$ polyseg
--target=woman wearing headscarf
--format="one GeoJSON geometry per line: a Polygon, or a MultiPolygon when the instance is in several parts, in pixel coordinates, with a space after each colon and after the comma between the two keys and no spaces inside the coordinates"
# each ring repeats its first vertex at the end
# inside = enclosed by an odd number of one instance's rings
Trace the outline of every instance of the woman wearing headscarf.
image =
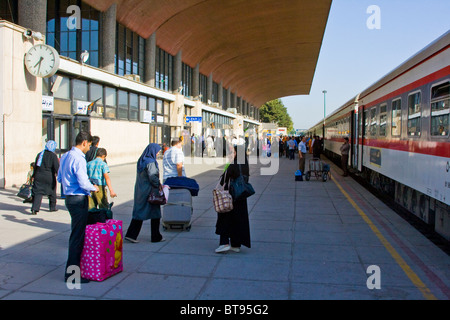
{"type": "Polygon", "coordinates": [[[33,175],[33,185],[32,189],[33,195],[33,202],[31,210],[32,214],[35,215],[39,212],[43,196],[48,196],[50,212],[57,211],[56,206],[56,178],[59,167],[59,161],[57,155],[54,153],[57,145],[55,141],[49,140],[46,144],[45,149],[36,156],[35,167],[33,175]]]}
{"type": "MultiPolygon", "coordinates": [[[[243,200],[233,201],[233,210],[225,213],[218,213],[216,225],[216,234],[220,236],[220,242],[219,247],[214,251],[217,253],[224,253],[228,251],[240,252],[241,244],[249,248],[251,247],[250,233],[248,212],[247,199],[241,199],[243,200]]],[[[241,175],[249,177],[249,164],[244,145],[234,146],[234,158],[230,165],[227,166],[221,180],[221,185],[225,184],[225,188],[227,191],[231,180],[235,179],[241,175]]]]}
{"type": "Polygon", "coordinates": [[[143,222],[143,221],[151,219],[151,242],[157,242],[164,241],[159,229],[161,216],[161,212],[160,205],[150,204],[147,200],[150,193],[156,194],[162,187],[159,176],[159,168],[157,160],[157,154],[161,151],[161,147],[157,144],[152,143],[148,145],[139,159],[137,165],[137,173],[134,196],[134,203],[132,215],[132,220],[126,234],[125,239],[134,243],[138,243],[137,238],[140,232],[143,222]]]}

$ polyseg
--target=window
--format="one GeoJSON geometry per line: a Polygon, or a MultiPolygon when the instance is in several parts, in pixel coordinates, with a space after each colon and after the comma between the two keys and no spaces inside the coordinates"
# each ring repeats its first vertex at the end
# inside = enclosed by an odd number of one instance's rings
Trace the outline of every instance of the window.
{"type": "Polygon", "coordinates": [[[192,95],[192,85],[193,73],[193,69],[189,66],[184,63],[182,65],[182,81],[181,85],[183,88],[183,95],[187,97],[193,96],[192,95]]]}
{"type": "Polygon", "coordinates": [[[401,99],[397,99],[392,102],[392,114],[391,131],[391,135],[394,136],[400,136],[401,134],[401,99]]]}
{"type": "Polygon", "coordinates": [[[365,110],[364,113],[364,122],[365,120],[364,129],[364,137],[366,137],[369,133],[370,118],[369,117],[369,110],[365,110]]]}
{"type": "Polygon", "coordinates": [[[103,99],[103,86],[95,83],[91,83],[89,84],[90,96],[90,100],[91,102],[95,102],[96,100],[95,107],[91,113],[91,116],[96,117],[103,117],[104,110],[103,99]]]}
{"type": "Polygon", "coordinates": [[[88,101],[88,85],[86,81],[78,80],[74,79],[73,82],[73,99],[76,100],[84,101],[88,101]]]}
{"type": "Polygon", "coordinates": [[[18,1],[1,1],[0,4],[0,14],[1,20],[6,20],[17,24],[18,22],[18,1]]]}
{"type": "Polygon", "coordinates": [[[70,93],[70,79],[65,77],[58,76],[54,76],[53,79],[54,79],[53,84],[52,90],[54,90],[53,93],[54,98],[69,100],[71,100],[70,93]],[[59,85],[55,82],[59,82],[60,81],[59,85]]]}
{"type": "Polygon", "coordinates": [[[370,133],[368,133],[372,136],[376,136],[377,134],[377,119],[376,115],[377,107],[374,107],[370,109],[370,133]]]}
{"type": "Polygon", "coordinates": [[[419,91],[408,96],[408,136],[420,136],[421,132],[421,94],[419,91]]]}
{"type": "Polygon", "coordinates": [[[148,110],[153,112],[153,116],[156,110],[156,102],[155,98],[149,97],[148,102],[148,110]]]}
{"type": "Polygon", "coordinates": [[[207,81],[208,81],[206,76],[202,74],[200,74],[199,77],[199,91],[200,95],[202,95],[201,101],[204,103],[207,103],[207,81]]]}
{"type": "Polygon", "coordinates": [[[145,63],[145,40],[135,33],[120,24],[117,24],[117,34],[116,63],[115,61],[116,74],[123,76],[130,74],[140,75],[141,79],[144,77],[145,63]]]}
{"type": "Polygon", "coordinates": [[[381,136],[386,136],[386,132],[387,114],[387,105],[385,104],[380,106],[380,122],[379,127],[380,125],[379,134],[381,136]]]}
{"type": "Polygon", "coordinates": [[[431,97],[431,135],[436,136],[449,136],[449,128],[450,106],[450,80],[444,83],[436,86],[432,88],[431,97]]]}
{"type": "Polygon", "coordinates": [[[119,90],[118,93],[118,119],[121,119],[128,120],[128,92],[121,90],[119,90]]]}
{"type": "Polygon", "coordinates": [[[47,29],[46,40],[47,44],[53,46],[62,55],[78,61],[82,51],[87,50],[90,54],[89,59],[86,63],[95,67],[99,67],[99,19],[101,13],[80,0],[59,0],[57,1],[47,0],[47,29]],[[70,5],[76,5],[81,8],[81,28],[79,29],[67,25],[69,18],[72,14],[65,12],[70,5]]]}
{"type": "Polygon", "coordinates": [[[129,120],[138,121],[139,119],[139,102],[138,95],[134,93],[130,93],[129,95],[130,101],[130,111],[129,120]]]}
{"type": "Polygon", "coordinates": [[[213,103],[219,102],[218,95],[219,87],[218,83],[214,82],[213,83],[212,88],[212,92],[211,99],[213,103]]]}
{"type": "Polygon", "coordinates": [[[111,119],[115,119],[116,117],[117,104],[116,89],[109,87],[105,87],[105,117],[111,119]]]}
{"type": "Polygon", "coordinates": [[[167,91],[172,91],[173,69],[173,56],[165,51],[158,47],[156,51],[155,64],[156,62],[155,86],[160,89],[167,91]]]}

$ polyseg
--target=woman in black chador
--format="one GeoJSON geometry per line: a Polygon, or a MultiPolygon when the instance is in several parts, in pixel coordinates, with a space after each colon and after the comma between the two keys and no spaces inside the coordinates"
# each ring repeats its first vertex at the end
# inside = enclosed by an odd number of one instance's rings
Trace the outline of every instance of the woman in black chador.
{"type": "MultiPolygon", "coordinates": [[[[220,246],[214,251],[217,253],[223,253],[228,251],[239,252],[241,245],[251,248],[250,232],[248,212],[247,199],[242,199],[244,200],[233,201],[233,210],[225,213],[218,213],[218,216],[216,226],[216,234],[220,235],[220,246]]],[[[228,189],[230,179],[234,179],[242,175],[249,177],[249,165],[244,145],[239,145],[234,147],[234,160],[225,171],[224,175],[222,176],[221,185],[225,185],[225,189],[228,189]]]]}
{"type": "Polygon", "coordinates": [[[59,162],[58,158],[54,152],[56,149],[56,142],[52,140],[49,140],[46,145],[44,150],[37,155],[35,163],[36,163],[33,176],[33,185],[32,189],[33,195],[33,202],[31,210],[34,215],[39,212],[43,196],[48,196],[50,211],[57,211],[56,206],[56,177],[59,167],[59,162]]]}

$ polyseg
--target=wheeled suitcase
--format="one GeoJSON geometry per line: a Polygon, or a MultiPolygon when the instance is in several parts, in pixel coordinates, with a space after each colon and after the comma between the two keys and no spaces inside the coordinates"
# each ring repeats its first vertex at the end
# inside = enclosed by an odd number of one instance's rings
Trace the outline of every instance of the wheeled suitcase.
{"type": "Polygon", "coordinates": [[[161,211],[162,217],[161,221],[162,225],[165,230],[170,229],[178,229],[185,230],[189,231],[191,227],[191,223],[193,210],[192,203],[192,197],[191,192],[187,189],[170,189],[167,204],[161,207],[161,211]]]}

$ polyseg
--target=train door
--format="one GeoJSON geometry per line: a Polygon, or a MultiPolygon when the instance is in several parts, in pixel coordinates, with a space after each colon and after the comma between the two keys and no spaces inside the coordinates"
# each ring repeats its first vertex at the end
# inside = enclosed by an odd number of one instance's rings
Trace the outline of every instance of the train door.
{"type": "Polygon", "coordinates": [[[350,126],[351,138],[350,136],[351,142],[351,165],[353,168],[357,168],[358,152],[358,112],[356,111],[352,111],[351,114],[351,122],[350,126]]]}
{"type": "Polygon", "coordinates": [[[358,141],[357,150],[357,167],[359,172],[362,172],[363,150],[364,133],[365,117],[364,108],[362,105],[358,110],[358,118],[357,122],[358,132],[357,137],[356,135],[358,141]]]}

